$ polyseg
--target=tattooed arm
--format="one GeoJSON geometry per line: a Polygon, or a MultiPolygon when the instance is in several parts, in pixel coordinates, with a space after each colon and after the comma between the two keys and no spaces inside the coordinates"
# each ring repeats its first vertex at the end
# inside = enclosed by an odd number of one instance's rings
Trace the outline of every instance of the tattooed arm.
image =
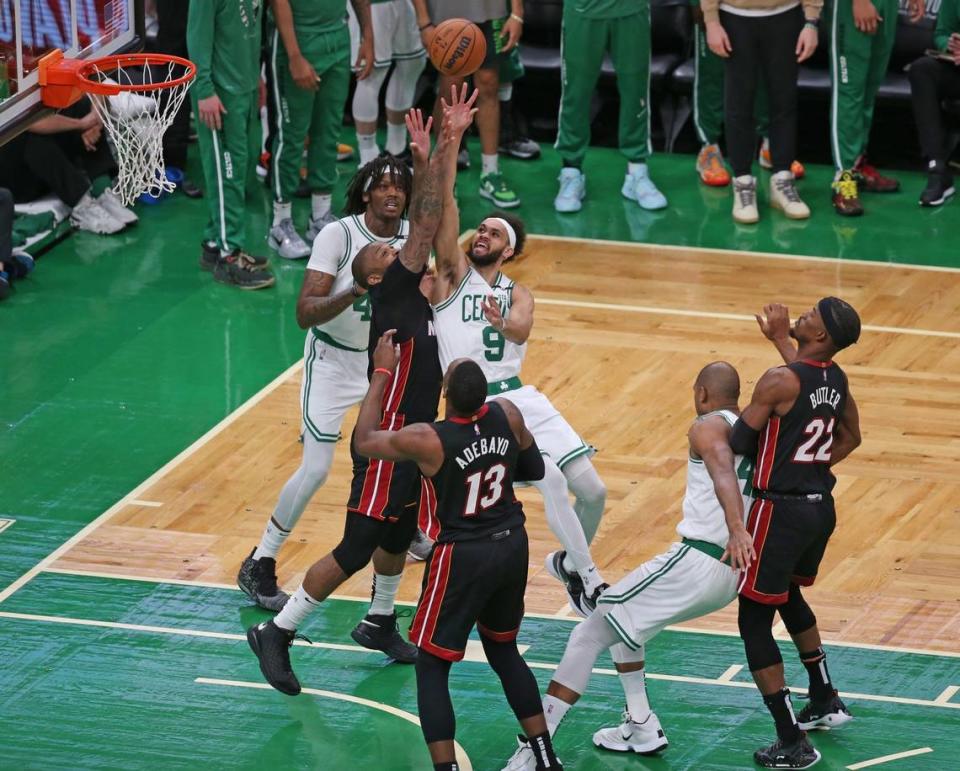
{"type": "Polygon", "coordinates": [[[298,324],[303,330],[330,321],[352,305],[365,291],[354,283],[351,288],[331,296],[330,292],[335,278],[332,274],[310,269],[305,270],[304,279],[296,307],[296,316],[298,324]]]}

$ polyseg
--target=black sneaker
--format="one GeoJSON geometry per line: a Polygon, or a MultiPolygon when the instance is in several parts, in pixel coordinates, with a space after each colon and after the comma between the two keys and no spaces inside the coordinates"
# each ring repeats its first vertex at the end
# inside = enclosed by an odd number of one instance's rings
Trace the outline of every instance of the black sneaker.
{"type": "Polygon", "coordinates": [[[588,598],[581,578],[575,573],[568,572],[562,564],[566,553],[563,549],[546,555],[545,566],[549,574],[564,584],[569,600],[569,604],[574,611],[583,617],[588,617],[596,607],[596,598],[606,585],[602,585],[595,593],[594,598],[588,598]]]}
{"type": "MultiPolygon", "coordinates": [[[[199,264],[202,269],[208,271],[213,271],[220,258],[220,252],[218,247],[215,243],[209,242],[201,242],[202,250],[199,264]]],[[[267,257],[250,255],[242,252],[243,258],[257,269],[262,270],[269,266],[269,261],[267,257]]]]}
{"type": "Polygon", "coordinates": [[[247,631],[247,640],[252,650],[258,659],[261,672],[268,683],[274,688],[288,695],[298,695],[301,691],[301,686],[291,667],[289,651],[295,636],[295,632],[282,629],[271,620],[250,627],[247,631]]]}
{"type": "Polygon", "coordinates": [[[253,559],[254,550],[242,563],[237,576],[237,583],[240,589],[246,594],[259,606],[267,610],[280,611],[289,599],[289,595],[278,587],[276,572],[276,559],[264,557],[258,560],[253,559]]]}
{"type": "Polygon", "coordinates": [[[351,632],[351,636],[354,641],[366,648],[381,651],[396,662],[403,663],[416,663],[418,649],[400,635],[397,623],[397,613],[389,615],[366,615],[351,632]]]}
{"type": "Polygon", "coordinates": [[[254,257],[240,250],[236,250],[234,253],[218,261],[213,270],[213,276],[216,281],[248,290],[255,290],[274,286],[275,278],[271,272],[256,266],[263,264],[264,258],[260,257],[254,257]]]}
{"type": "Polygon", "coordinates": [[[919,202],[921,206],[928,207],[940,206],[953,196],[955,192],[953,176],[941,165],[931,165],[928,175],[927,185],[921,194],[919,202]]]}
{"type": "Polygon", "coordinates": [[[541,154],[540,146],[530,138],[519,136],[502,138],[498,150],[499,153],[523,160],[534,160],[539,158],[541,154]]]}
{"type": "Polygon", "coordinates": [[[814,702],[813,700],[797,714],[797,721],[801,730],[807,731],[812,729],[821,728],[825,729],[838,728],[854,719],[835,690],[830,699],[824,702],[814,702]]]}
{"type": "Polygon", "coordinates": [[[804,769],[812,767],[820,760],[821,754],[810,744],[805,735],[801,735],[800,739],[789,745],[784,745],[779,737],[773,744],[754,752],[754,761],[763,768],[784,769],[804,769]]]}
{"type": "Polygon", "coordinates": [[[579,599],[578,610],[583,617],[589,616],[596,608],[598,600],[604,591],[609,588],[609,584],[602,583],[595,588],[594,592],[590,595],[583,591],[579,599]]]}

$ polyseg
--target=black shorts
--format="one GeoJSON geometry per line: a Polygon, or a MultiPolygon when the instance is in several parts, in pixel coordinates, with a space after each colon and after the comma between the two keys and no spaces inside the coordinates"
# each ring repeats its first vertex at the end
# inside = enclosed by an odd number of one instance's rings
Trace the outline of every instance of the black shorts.
{"type": "Polygon", "coordinates": [[[756,499],[751,508],[746,527],[752,535],[757,558],[743,575],[738,588],[739,594],[760,603],[778,605],[786,603],[791,582],[805,587],[813,584],[828,542],[837,522],[833,500],[819,502],[791,501],[756,499]]]}
{"type": "Polygon", "coordinates": [[[475,540],[436,544],[425,569],[421,595],[409,634],[410,640],[421,649],[448,661],[458,661],[463,658],[470,633],[475,624],[482,635],[497,642],[508,642],[516,639],[522,619],[528,567],[528,539],[523,526],[510,529],[508,536],[489,536],[475,540]]]}
{"type": "Polygon", "coordinates": [[[347,506],[348,511],[382,521],[395,522],[412,510],[412,515],[416,521],[421,489],[421,474],[415,462],[403,462],[397,463],[366,458],[357,454],[351,440],[351,456],[353,463],[353,473],[350,495],[347,506]]]}
{"type": "Polygon", "coordinates": [[[502,48],[505,42],[500,36],[502,29],[502,20],[478,22],[477,25],[483,33],[486,44],[486,55],[480,67],[482,69],[499,68],[500,61],[507,55],[502,52],[502,48]]]}

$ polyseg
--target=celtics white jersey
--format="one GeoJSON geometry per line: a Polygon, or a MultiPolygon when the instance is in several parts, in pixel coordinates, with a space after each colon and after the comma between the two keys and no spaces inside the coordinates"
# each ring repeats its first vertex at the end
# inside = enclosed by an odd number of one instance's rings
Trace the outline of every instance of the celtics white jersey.
{"type": "MultiPolygon", "coordinates": [[[[357,254],[365,245],[375,242],[387,243],[400,250],[409,235],[409,222],[405,219],[401,220],[398,236],[391,238],[381,238],[376,236],[367,228],[362,215],[352,215],[335,221],[323,228],[314,241],[311,256],[306,268],[330,274],[335,276],[330,294],[334,295],[350,289],[353,285],[352,264],[357,254]]],[[[367,350],[369,336],[370,304],[368,295],[364,294],[349,307],[333,319],[314,328],[329,337],[337,345],[352,350],[367,350]]]]}
{"type": "Polygon", "coordinates": [[[453,360],[465,357],[472,359],[480,365],[489,383],[506,380],[519,376],[527,344],[518,345],[509,341],[489,323],[483,312],[481,301],[493,295],[499,304],[503,318],[509,318],[514,282],[498,271],[492,286],[469,264],[462,281],[451,296],[434,307],[434,321],[438,342],[440,362],[444,373],[453,360]]]}
{"type": "MultiPolygon", "coordinates": [[[[723,510],[715,491],[713,482],[703,461],[689,457],[688,462],[686,494],[683,503],[683,518],[677,527],[678,535],[689,539],[705,541],[726,548],[729,535],[723,510]]],[[[753,462],[752,458],[734,455],[734,465],[744,503],[744,515],[748,514],[752,500],[752,490],[753,462]]],[[[737,421],[737,415],[729,410],[721,410],[707,415],[721,415],[731,426],[737,421]]]]}

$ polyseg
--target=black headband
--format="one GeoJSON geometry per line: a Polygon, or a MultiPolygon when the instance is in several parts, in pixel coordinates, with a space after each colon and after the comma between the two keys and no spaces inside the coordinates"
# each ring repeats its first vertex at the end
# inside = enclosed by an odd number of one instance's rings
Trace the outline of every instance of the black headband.
{"type": "Polygon", "coordinates": [[[835,297],[825,297],[818,302],[817,306],[825,328],[831,339],[838,349],[843,349],[856,342],[859,336],[859,323],[855,330],[843,328],[834,315],[834,310],[843,313],[847,304],[835,297]]]}

